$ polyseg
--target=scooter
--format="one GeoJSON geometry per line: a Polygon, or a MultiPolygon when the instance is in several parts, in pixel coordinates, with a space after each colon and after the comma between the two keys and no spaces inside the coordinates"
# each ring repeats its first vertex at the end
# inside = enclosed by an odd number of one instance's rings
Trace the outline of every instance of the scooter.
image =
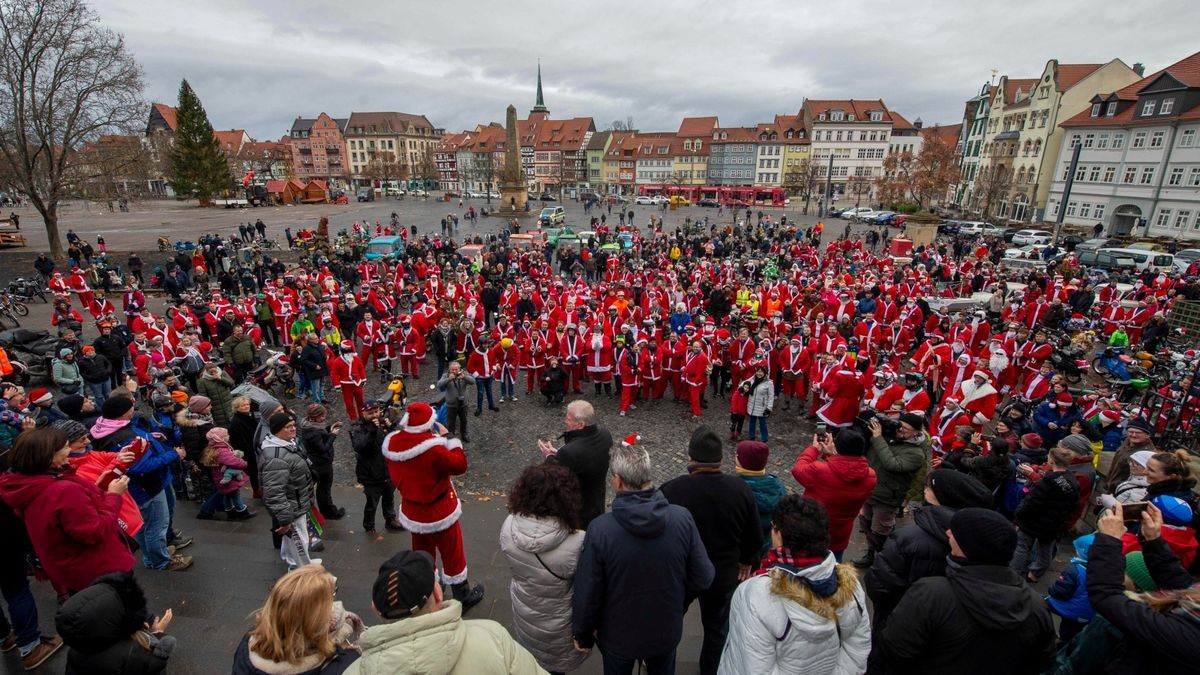
{"type": "Polygon", "coordinates": [[[282,387],[281,393],[285,397],[291,398],[295,396],[296,390],[294,378],[294,369],[290,364],[288,356],[283,352],[271,350],[267,350],[270,355],[264,364],[256,368],[250,372],[247,379],[248,383],[273,393],[278,385],[282,387]]]}
{"type": "Polygon", "coordinates": [[[1069,383],[1076,384],[1081,381],[1090,364],[1087,359],[1081,358],[1082,354],[1073,349],[1060,347],[1051,352],[1050,361],[1056,371],[1062,374],[1069,383]]]}
{"type": "Polygon", "coordinates": [[[1131,357],[1125,354],[1123,348],[1107,346],[1092,359],[1091,366],[1096,373],[1111,377],[1120,382],[1128,381],[1131,377],[1126,364],[1132,361],[1131,357]]]}

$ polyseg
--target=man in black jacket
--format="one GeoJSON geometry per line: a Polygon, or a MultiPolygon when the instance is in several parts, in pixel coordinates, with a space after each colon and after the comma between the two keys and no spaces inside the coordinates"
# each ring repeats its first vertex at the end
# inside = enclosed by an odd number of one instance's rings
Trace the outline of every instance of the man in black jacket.
{"type": "Polygon", "coordinates": [[[571,470],[578,477],[581,487],[581,528],[586,530],[591,521],[604,513],[610,454],[613,443],[610,432],[597,426],[595,422],[595,412],[592,404],[584,400],[575,400],[568,404],[565,423],[567,430],[562,436],[566,442],[561,448],[555,449],[549,442],[539,440],[539,447],[547,460],[559,463],[571,470]]]}
{"type": "Polygon", "coordinates": [[[99,323],[100,335],[94,339],[92,345],[98,355],[106,359],[110,365],[110,383],[113,388],[121,385],[120,376],[124,371],[124,360],[128,353],[127,348],[129,343],[125,341],[115,334],[111,323],[105,321],[99,323]]]}
{"type": "Polygon", "coordinates": [[[350,426],[351,444],[356,456],[355,471],[357,480],[363,487],[363,493],[366,500],[363,516],[364,531],[368,534],[375,534],[375,515],[377,506],[381,501],[386,530],[394,532],[403,531],[403,527],[396,519],[394,488],[387,470],[386,461],[381,452],[384,435],[390,430],[391,426],[382,414],[381,403],[375,399],[364,402],[361,417],[350,426]]]}
{"type": "Polygon", "coordinates": [[[688,599],[711,585],[714,571],[691,515],[685,508],[671,504],[651,485],[652,469],[648,453],[644,449],[622,445],[611,452],[611,483],[616,494],[610,511],[591,522],[580,554],[574,582],[572,630],[577,649],[589,650],[597,643],[604,658],[604,672],[631,673],[637,660],[643,660],[650,675],[675,673],[675,651],[682,636],[682,623],[688,599]]]}
{"type": "Polygon", "coordinates": [[[437,378],[440,380],[451,362],[456,360],[458,356],[456,347],[457,343],[457,333],[448,317],[443,317],[436,329],[431,332],[428,341],[437,360],[437,378]]]}
{"type": "Polygon", "coordinates": [[[696,595],[688,595],[688,605],[695,597],[699,597],[704,635],[699,661],[701,674],[711,675],[717,672],[728,631],[728,621],[731,598],[739,580],[747,579],[759,558],[758,554],[762,543],[762,529],[753,492],[741,477],[721,473],[722,443],[717,433],[707,426],[700,426],[693,433],[688,446],[688,474],[677,477],[662,485],[662,493],[670,503],[687,508],[695,521],[709,559],[715,569],[715,577],[710,587],[696,595]]]}
{"type": "MultiPolygon", "coordinates": [[[[973,476],[943,467],[928,473],[925,480],[924,499],[927,505],[918,510],[913,519],[913,524],[897,529],[877,556],[864,578],[864,588],[874,607],[872,635],[877,646],[888,616],[914,583],[923,578],[944,576],[950,551],[948,531],[952,517],[960,509],[970,507],[991,508],[992,495],[986,486],[973,476]]],[[[884,672],[881,649],[874,648],[869,663],[869,672],[884,672]]]]}
{"type": "Polygon", "coordinates": [[[306,397],[311,391],[313,402],[320,404],[324,403],[323,390],[323,379],[328,373],[328,369],[325,350],[321,345],[319,336],[310,332],[307,336],[307,342],[300,351],[298,359],[300,368],[307,379],[309,390],[302,393],[306,397]]]}
{"type": "Polygon", "coordinates": [[[1055,655],[1056,635],[1048,609],[1039,595],[1008,564],[1016,547],[1016,534],[1010,522],[995,511],[968,507],[957,512],[950,521],[949,534],[950,557],[945,577],[930,577],[916,581],[890,615],[879,642],[889,672],[909,672],[930,675],[969,673],[1040,673],[1050,666],[1055,655]]]}

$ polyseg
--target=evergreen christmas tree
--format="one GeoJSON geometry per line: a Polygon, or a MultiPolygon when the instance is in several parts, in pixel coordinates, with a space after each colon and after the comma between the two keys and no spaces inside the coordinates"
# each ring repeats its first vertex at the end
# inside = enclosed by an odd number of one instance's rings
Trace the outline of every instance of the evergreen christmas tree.
{"type": "Polygon", "coordinates": [[[170,154],[172,176],[170,183],[177,194],[199,198],[201,205],[206,205],[212,196],[230,187],[232,183],[229,167],[216,139],[204,108],[185,78],[181,84],[178,97],[177,122],[170,154]]]}

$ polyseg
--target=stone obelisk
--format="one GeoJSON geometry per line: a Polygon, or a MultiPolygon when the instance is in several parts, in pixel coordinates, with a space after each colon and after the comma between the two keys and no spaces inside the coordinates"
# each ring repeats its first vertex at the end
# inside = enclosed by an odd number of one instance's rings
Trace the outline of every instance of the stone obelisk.
{"type": "Polygon", "coordinates": [[[506,215],[522,216],[527,215],[526,206],[528,196],[526,183],[521,163],[521,150],[518,138],[516,109],[514,105],[509,105],[506,112],[506,147],[504,163],[500,178],[501,207],[500,212],[506,215]]]}

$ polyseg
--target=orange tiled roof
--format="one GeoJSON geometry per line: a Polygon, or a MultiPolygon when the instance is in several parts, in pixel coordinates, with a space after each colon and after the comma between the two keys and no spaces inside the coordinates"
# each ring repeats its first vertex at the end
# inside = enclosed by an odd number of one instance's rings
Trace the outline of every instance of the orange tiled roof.
{"type": "Polygon", "coordinates": [[[891,113],[884,102],[880,99],[868,100],[814,100],[810,99],[804,101],[804,108],[814,119],[818,119],[820,114],[839,109],[848,114],[855,114],[855,122],[869,122],[869,112],[874,111],[882,111],[884,123],[892,121],[891,113]]]}
{"type": "Polygon", "coordinates": [[[936,136],[952,147],[956,146],[962,127],[962,123],[952,125],[935,125],[926,127],[921,130],[922,136],[928,137],[932,137],[936,136]]]}
{"type": "Polygon", "coordinates": [[[712,132],[718,125],[718,116],[707,116],[703,117],[686,117],[682,120],[677,134],[682,137],[692,137],[711,136],[712,132]]]}
{"type": "Polygon", "coordinates": [[[172,132],[176,131],[177,127],[177,109],[174,107],[166,104],[158,103],[154,103],[153,107],[164,119],[172,132]]]}
{"type": "MultiPolygon", "coordinates": [[[[1135,101],[1141,91],[1165,74],[1190,88],[1200,88],[1200,51],[1185,58],[1110,94],[1102,94],[1101,98],[1107,100],[1114,96],[1121,101],[1135,101]]],[[[1061,127],[1104,126],[1116,126],[1142,123],[1134,120],[1135,105],[1126,105],[1125,109],[1110,117],[1103,115],[1093,118],[1090,114],[1090,107],[1061,123],[1061,127]]],[[[1196,106],[1191,109],[1181,111],[1176,119],[1185,120],[1200,119],[1200,106],[1196,106]]],[[[1145,123],[1157,123],[1158,120],[1150,119],[1145,123]]]]}
{"type": "Polygon", "coordinates": [[[1059,64],[1057,67],[1057,81],[1056,85],[1057,91],[1061,92],[1070,88],[1093,72],[1100,68],[1106,64],[1059,64]]]}
{"type": "Polygon", "coordinates": [[[1005,82],[1006,87],[1004,93],[1004,97],[1005,105],[1010,105],[1014,103],[1017,90],[1024,91],[1028,98],[1034,86],[1039,82],[1039,78],[1023,78],[1021,79],[1007,79],[1005,82]]]}

